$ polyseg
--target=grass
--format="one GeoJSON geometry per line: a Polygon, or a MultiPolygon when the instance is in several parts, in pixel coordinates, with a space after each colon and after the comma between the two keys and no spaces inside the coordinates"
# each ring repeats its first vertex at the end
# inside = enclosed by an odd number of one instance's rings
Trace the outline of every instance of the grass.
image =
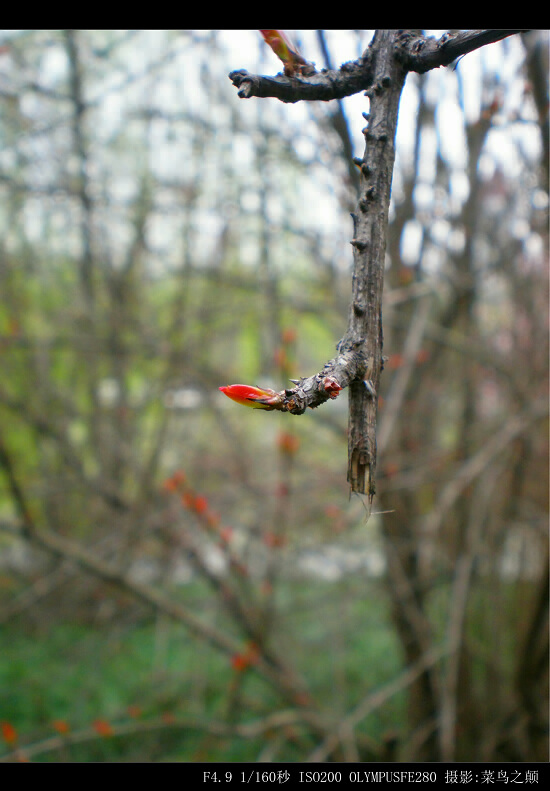
{"type": "MultiPolygon", "coordinates": [[[[9,722],[17,731],[21,748],[27,747],[35,761],[126,761],[130,760],[229,761],[255,761],[266,747],[265,738],[248,740],[208,735],[188,726],[191,721],[250,721],[282,708],[273,690],[252,673],[237,678],[228,658],[191,639],[182,626],[162,620],[141,625],[98,627],[72,623],[59,623],[31,631],[11,626],[0,631],[0,721],[9,722]],[[66,722],[76,743],[63,747],[50,740],[58,735],[55,722],[66,722]],[[34,754],[32,746],[45,740],[50,749],[34,754]],[[97,733],[98,721],[110,734],[97,733]]],[[[305,678],[318,704],[333,715],[347,710],[400,671],[399,656],[393,633],[376,596],[365,600],[356,586],[365,586],[365,580],[348,580],[344,583],[289,583],[281,590],[277,634],[282,635],[279,647],[305,678]]],[[[377,741],[386,731],[398,728],[403,715],[403,697],[396,696],[364,723],[361,732],[377,741]]],[[[305,758],[289,739],[275,760],[299,761],[305,758]]]]}

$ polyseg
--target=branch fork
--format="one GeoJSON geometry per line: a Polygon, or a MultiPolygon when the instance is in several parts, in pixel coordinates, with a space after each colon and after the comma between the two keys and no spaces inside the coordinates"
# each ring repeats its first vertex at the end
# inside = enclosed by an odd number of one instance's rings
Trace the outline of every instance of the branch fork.
{"type": "MultiPolygon", "coordinates": [[[[438,39],[423,36],[417,30],[377,30],[367,49],[358,60],[343,64],[340,68],[305,74],[303,68],[284,69],[287,73],[273,77],[250,74],[245,70],[232,71],[229,75],[241,98],[272,97],[287,102],[339,99],[363,91],[370,101],[369,112],[362,114],[368,124],[364,127],[365,149],[363,157],[352,160],[361,172],[360,189],[356,211],[352,214],[354,271],[347,332],[338,347],[338,356],[324,365],[323,371],[306,379],[300,379],[292,389],[266,394],[261,403],[255,398],[246,405],[300,414],[338,396],[342,389],[349,386],[348,477],[352,492],[367,494],[372,502],[375,493],[376,433],[379,383],[383,365],[382,297],[388,220],[392,178],[395,156],[394,144],[400,97],[408,71],[423,72],[453,63],[463,55],[485,45],[522,31],[518,30],[476,30],[447,34],[438,39]]],[[[261,31],[277,35],[281,31],[261,31]]]]}

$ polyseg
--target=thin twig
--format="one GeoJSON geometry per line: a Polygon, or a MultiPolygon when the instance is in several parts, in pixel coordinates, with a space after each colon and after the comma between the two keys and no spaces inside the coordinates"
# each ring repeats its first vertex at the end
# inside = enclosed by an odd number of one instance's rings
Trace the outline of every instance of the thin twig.
{"type": "Polygon", "coordinates": [[[346,731],[355,727],[374,711],[382,706],[396,694],[411,685],[425,671],[439,662],[448,652],[448,648],[432,648],[424,654],[418,662],[408,668],[399,676],[374,693],[370,694],[348,715],[340,722],[337,727],[307,758],[307,762],[323,762],[336,749],[340,741],[342,728],[346,731]]]}
{"type": "Polygon", "coordinates": [[[549,406],[547,400],[543,398],[532,403],[528,409],[510,419],[501,431],[485,443],[477,453],[465,462],[443,489],[435,507],[428,516],[423,517],[423,531],[426,536],[433,536],[437,531],[445,515],[452,507],[465,488],[518,436],[534,423],[546,417],[549,411],[549,406]]]}

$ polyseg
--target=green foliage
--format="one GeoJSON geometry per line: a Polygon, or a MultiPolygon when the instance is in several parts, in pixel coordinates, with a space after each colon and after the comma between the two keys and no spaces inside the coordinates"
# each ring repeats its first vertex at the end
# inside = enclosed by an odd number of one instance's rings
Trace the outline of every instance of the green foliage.
{"type": "MultiPolygon", "coordinates": [[[[67,746],[64,760],[79,761],[131,760],[141,754],[140,760],[223,761],[255,761],[262,748],[262,740],[202,736],[184,723],[216,721],[248,721],[274,706],[273,692],[252,671],[239,680],[238,704],[228,704],[236,676],[229,659],[191,639],[182,627],[163,621],[126,629],[59,624],[32,634],[15,629],[0,631],[0,719],[10,722],[19,733],[21,748],[30,747],[56,733],[52,723],[61,719],[69,725],[71,734],[86,733],[98,719],[108,722],[115,732],[111,738],[92,733],[82,742],[67,746]],[[132,707],[139,707],[139,716],[131,717],[132,707]]],[[[286,584],[281,591],[281,609],[287,610],[285,634],[301,635],[292,638],[301,669],[307,676],[320,700],[344,707],[390,680],[398,668],[395,640],[374,598],[366,613],[364,605],[349,605],[349,584],[286,584]],[[312,605],[324,618],[311,619],[312,605]],[[327,638],[332,636],[332,647],[326,651],[327,638]]],[[[403,712],[401,695],[367,720],[363,731],[376,741],[387,730],[399,728],[403,712]]],[[[304,753],[290,745],[280,760],[301,760],[304,753]]],[[[205,597],[203,587],[194,584],[186,589],[186,598],[205,597]]],[[[33,754],[33,760],[59,760],[58,750],[33,754]]]]}

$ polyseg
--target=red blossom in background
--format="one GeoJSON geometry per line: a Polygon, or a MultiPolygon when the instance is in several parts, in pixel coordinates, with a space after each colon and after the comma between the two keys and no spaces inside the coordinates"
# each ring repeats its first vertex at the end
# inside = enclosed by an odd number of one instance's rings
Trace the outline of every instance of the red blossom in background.
{"type": "MultiPolygon", "coordinates": [[[[405,357],[400,353],[395,353],[390,355],[386,362],[386,368],[389,370],[396,370],[402,367],[405,362],[405,357]]],[[[416,353],[415,362],[418,364],[424,364],[430,357],[430,352],[426,349],[421,349],[416,353]]]]}
{"type": "Polygon", "coordinates": [[[263,543],[267,546],[271,548],[279,548],[285,546],[287,542],[286,536],[278,535],[271,531],[270,531],[263,534],[262,539],[263,543]]]}
{"type": "Polygon", "coordinates": [[[171,477],[167,479],[163,482],[162,487],[164,491],[171,492],[177,491],[181,489],[184,485],[186,481],[186,477],[182,470],[177,470],[171,477]]]}
{"type": "Polygon", "coordinates": [[[57,719],[51,722],[52,726],[54,730],[58,733],[62,735],[68,734],[70,731],[70,727],[68,723],[64,720],[57,719]]]}
{"type": "Polygon", "coordinates": [[[422,364],[428,361],[430,357],[430,352],[426,349],[420,349],[417,354],[416,357],[416,361],[418,364],[422,364]]]}
{"type": "Polygon", "coordinates": [[[197,495],[189,490],[184,493],[181,498],[181,501],[184,506],[190,510],[200,515],[206,514],[209,508],[207,497],[201,495],[197,495]]]}
{"type": "Polygon", "coordinates": [[[219,514],[209,510],[203,515],[205,521],[209,528],[214,529],[218,529],[220,524],[220,518],[219,514]]]}
{"type": "Polygon", "coordinates": [[[196,496],[194,502],[193,506],[193,510],[198,514],[205,514],[209,509],[207,498],[204,496],[196,496]]]}
{"type": "Polygon", "coordinates": [[[223,543],[228,543],[232,540],[233,536],[233,528],[226,526],[220,528],[219,533],[220,538],[223,543]]]}
{"type": "Polygon", "coordinates": [[[243,654],[237,654],[231,657],[231,664],[234,670],[238,672],[242,672],[249,666],[249,662],[243,654]]]}
{"type": "Polygon", "coordinates": [[[297,334],[296,330],[292,327],[288,327],[283,330],[282,335],[282,340],[283,344],[288,345],[295,343],[297,339],[297,334]]]}
{"type": "Polygon", "coordinates": [[[12,746],[17,743],[18,739],[18,735],[16,730],[12,724],[6,721],[0,722],[0,731],[1,731],[3,740],[5,741],[7,745],[12,746]]]}
{"type": "Polygon", "coordinates": [[[279,449],[283,453],[290,456],[295,455],[299,448],[300,440],[296,435],[283,431],[279,433],[277,440],[277,445],[279,449]]]}
{"type": "Polygon", "coordinates": [[[191,510],[193,507],[195,497],[193,493],[187,490],[181,497],[181,501],[184,506],[185,507],[191,510]]]}
{"type": "Polygon", "coordinates": [[[285,369],[289,367],[289,357],[287,351],[284,347],[280,347],[275,350],[274,355],[274,363],[278,368],[285,369]]]}
{"type": "Polygon", "coordinates": [[[165,492],[176,493],[182,505],[197,516],[202,527],[214,532],[219,537],[219,545],[227,554],[232,569],[241,576],[247,576],[248,572],[246,566],[233,556],[230,545],[234,536],[234,531],[232,527],[226,525],[222,525],[220,515],[211,509],[207,497],[196,493],[186,483],[186,478],[183,472],[179,471],[164,482],[162,487],[165,492]]]}
{"type": "Polygon", "coordinates": [[[274,352],[274,365],[278,368],[283,379],[290,378],[291,371],[295,367],[294,356],[294,348],[297,336],[295,328],[290,327],[281,331],[281,344],[274,352]]]}
{"type": "Polygon", "coordinates": [[[244,652],[236,654],[231,657],[231,664],[234,670],[238,672],[242,672],[258,662],[259,652],[258,646],[254,643],[250,642],[244,652]]]}
{"type": "Polygon", "coordinates": [[[404,358],[402,354],[398,353],[395,353],[390,355],[387,361],[385,367],[389,370],[395,370],[401,367],[404,363],[404,358]]]}
{"type": "Polygon", "coordinates": [[[113,729],[111,725],[107,720],[101,719],[96,719],[92,724],[93,729],[102,737],[111,737],[114,733],[113,729]]]}

